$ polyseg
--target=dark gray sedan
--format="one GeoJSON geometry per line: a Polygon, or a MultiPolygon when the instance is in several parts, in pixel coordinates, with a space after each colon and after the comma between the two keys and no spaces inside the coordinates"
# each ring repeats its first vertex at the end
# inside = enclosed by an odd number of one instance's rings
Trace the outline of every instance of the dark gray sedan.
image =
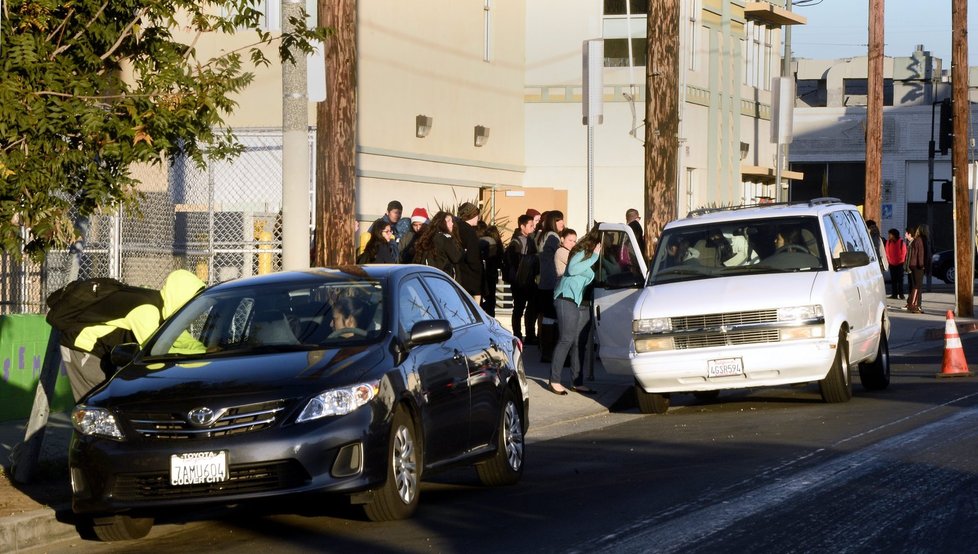
{"type": "Polygon", "coordinates": [[[438,469],[473,464],[487,486],[518,483],[523,470],[528,394],[519,341],[484,312],[445,273],[419,265],[385,266],[350,266],[274,274],[224,283],[208,288],[167,321],[145,346],[122,345],[113,351],[113,362],[123,368],[83,399],[71,414],[75,431],[69,453],[74,506],[82,531],[105,541],[144,537],[153,525],[154,510],[176,506],[223,503],[314,491],[346,494],[374,521],[409,517],[417,508],[420,478],[438,469]]]}

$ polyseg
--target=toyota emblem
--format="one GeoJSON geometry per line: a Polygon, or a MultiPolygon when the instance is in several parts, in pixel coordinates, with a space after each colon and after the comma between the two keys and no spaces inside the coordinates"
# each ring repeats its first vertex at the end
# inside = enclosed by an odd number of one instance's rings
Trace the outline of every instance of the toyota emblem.
{"type": "Polygon", "coordinates": [[[206,427],[211,425],[220,416],[211,409],[206,407],[200,407],[192,410],[188,413],[188,422],[195,427],[206,427]]]}

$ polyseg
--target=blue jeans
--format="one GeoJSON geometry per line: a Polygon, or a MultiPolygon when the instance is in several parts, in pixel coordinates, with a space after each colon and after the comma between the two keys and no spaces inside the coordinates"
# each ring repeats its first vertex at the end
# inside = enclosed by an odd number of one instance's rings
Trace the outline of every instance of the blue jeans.
{"type": "Polygon", "coordinates": [[[570,363],[573,379],[577,379],[581,372],[580,360],[577,354],[579,337],[590,316],[590,306],[580,306],[568,299],[561,298],[554,301],[558,321],[559,339],[554,349],[551,364],[551,374],[550,379],[551,383],[560,383],[560,380],[564,362],[569,353],[573,352],[570,363]]]}

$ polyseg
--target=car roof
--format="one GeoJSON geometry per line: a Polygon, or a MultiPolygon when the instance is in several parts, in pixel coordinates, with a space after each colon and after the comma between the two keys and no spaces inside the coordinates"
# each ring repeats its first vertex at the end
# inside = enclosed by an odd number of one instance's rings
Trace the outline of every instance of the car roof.
{"type": "Polygon", "coordinates": [[[428,266],[412,264],[369,264],[320,267],[300,270],[279,272],[237,279],[220,283],[209,288],[209,290],[227,290],[240,287],[289,283],[314,283],[334,281],[339,282],[345,282],[361,280],[370,281],[385,281],[390,279],[399,280],[408,274],[421,272],[426,273],[439,274],[440,272],[428,266]]]}
{"type": "Polygon", "coordinates": [[[716,208],[707,208],[693,211],[685,218],[675,220],[667,224],[666,228],[680,227],[754,219],[809,216],[820,216],[826,213],[847,209],[856,210],[855,206],[844,203],[834,198],[817,198],[808,201],[762,204],[716,208]]]}

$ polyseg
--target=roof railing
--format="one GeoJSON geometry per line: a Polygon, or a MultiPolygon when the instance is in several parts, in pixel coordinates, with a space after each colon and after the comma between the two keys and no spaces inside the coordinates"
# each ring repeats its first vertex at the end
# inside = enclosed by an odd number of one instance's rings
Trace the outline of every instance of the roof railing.
{"type": "Polygon", "coordinates": [[[819,197],[804,201],[792,201],[778,202],[749,204],[734,206],[730,206],[699,208],[688,212],[687,217],[696,217],[712,213],[757,208],[764,208],[782,206],[794,206],[805,205],[812,207],[819,205],[825,205],[839,203],[843,203],[839,198],[831,197],[819,197]]]}

